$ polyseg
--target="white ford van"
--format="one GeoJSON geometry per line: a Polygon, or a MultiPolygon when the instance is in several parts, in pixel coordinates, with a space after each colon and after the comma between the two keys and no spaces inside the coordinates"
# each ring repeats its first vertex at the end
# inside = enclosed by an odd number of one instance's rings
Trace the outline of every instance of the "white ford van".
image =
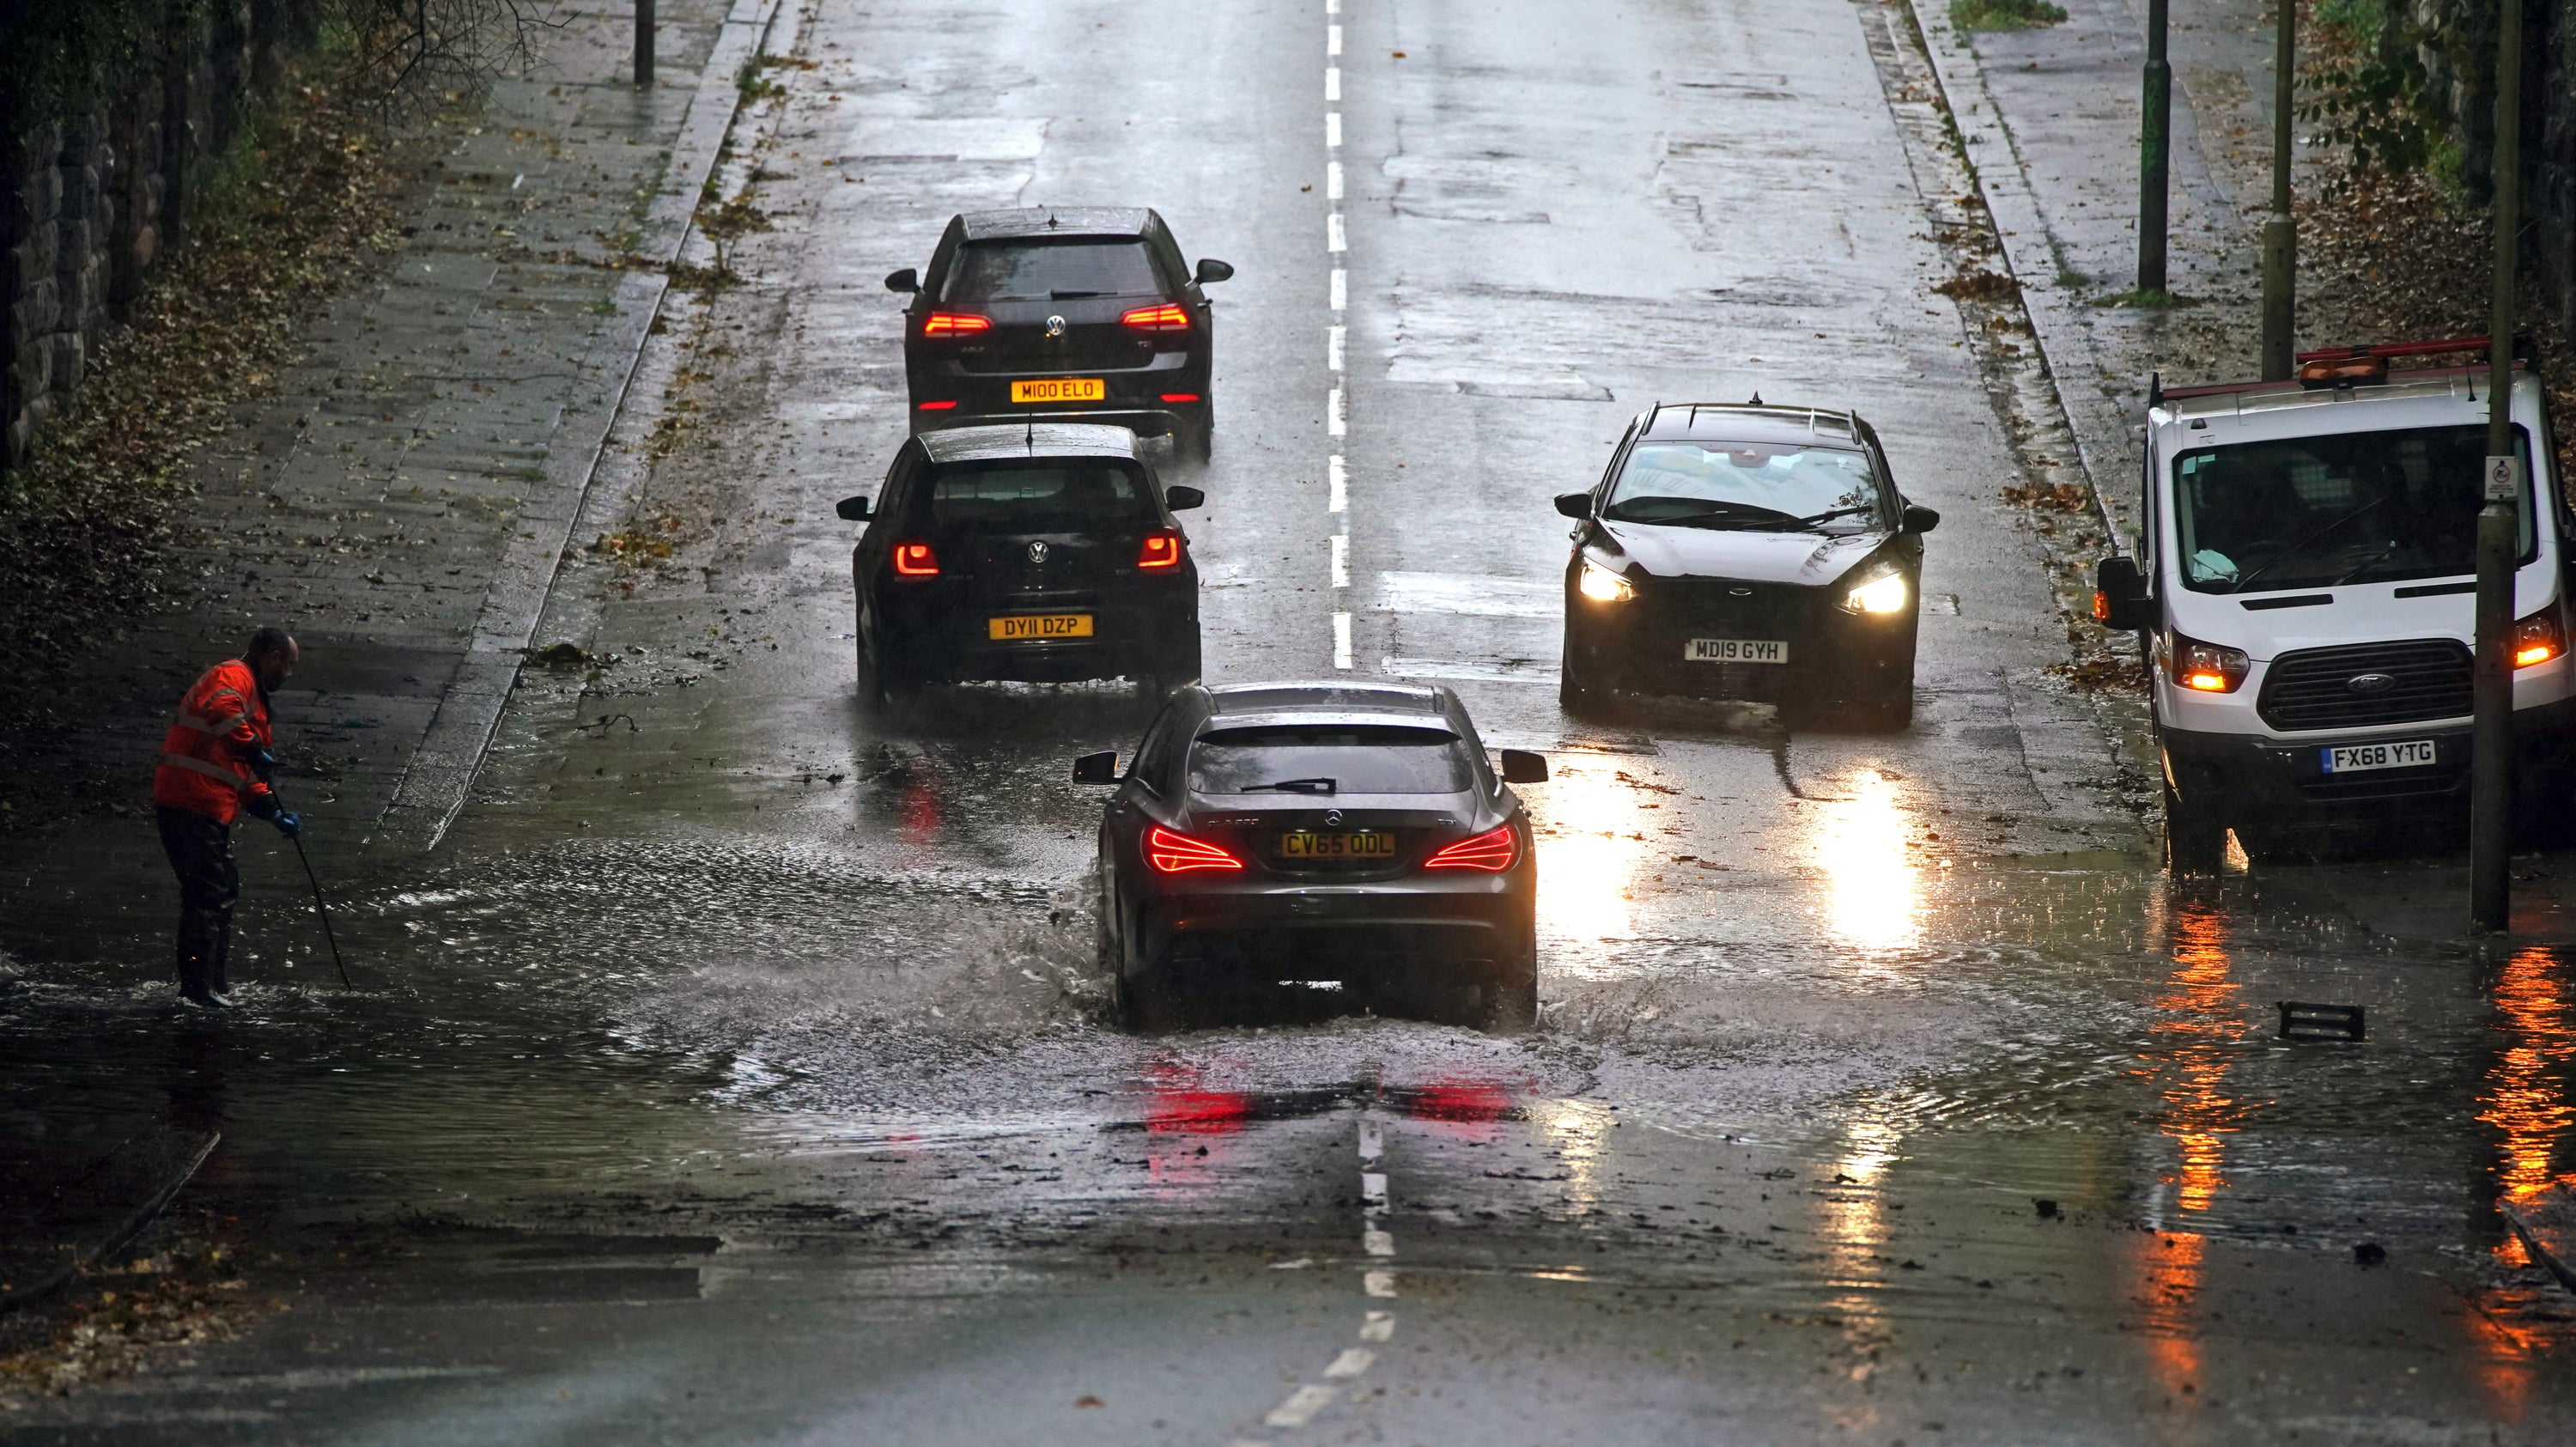
{"type": "MultiPolygon", "coordinates": [[[[2096,614],[2110,626],[2144,631],[2164,783],[2168,865],[2182,872],[2217,868],[2231,828],[2250,854],[2298,850],[2338,831],[2439,828],[2465,817],[2471,723],[2475,521],[2481,506],[2488,403],[2485,366],[2450,365],[2486,348],[2483,339],[2302,354],[2299,381],[2150,390],[2140,530],[2132,558],[2106,559],[2097,572],[2096,614]],[[2438,364],[2391,369],[2407,357],[2437,357],[2438,364]]],[[[2509,410],[2526,468],[2513,615],[2517,818],[2527,830],[2569,813],[2570,729],[2576,729],[2576,666],[2568,654],[2569,515],[2558,482],[2540,385],[2517,366],[2509,410]]]]}

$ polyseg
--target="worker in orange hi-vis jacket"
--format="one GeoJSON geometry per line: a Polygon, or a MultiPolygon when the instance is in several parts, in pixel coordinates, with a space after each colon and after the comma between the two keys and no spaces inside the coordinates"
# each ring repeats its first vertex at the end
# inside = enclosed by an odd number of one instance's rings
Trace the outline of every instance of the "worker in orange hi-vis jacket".
{"type": "Polygon", "coordinates": [[[300,834],[300,817],[283,810],[268,780],[276,761],[268,695],[288,681],[301,656],[296,642],[282,628],[266,627],[258,629],[242,657],[212,666],[189,688],[165,737],[152,791],[159,833],[181,888],[181,917],[176,951],[182,997],[206,1008],[230,1007],[228,960],[238,883],[231,830],[242,812],[270,821],[290,839],[300,834]]]}

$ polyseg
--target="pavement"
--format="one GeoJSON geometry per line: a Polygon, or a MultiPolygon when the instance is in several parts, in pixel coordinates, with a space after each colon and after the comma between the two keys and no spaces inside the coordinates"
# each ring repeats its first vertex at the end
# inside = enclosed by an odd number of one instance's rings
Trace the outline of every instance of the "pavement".
{"type": "MultiPolygon", "coordinates": [[[[395,838],[331,860],[357,991],[329,990],[278,860],[252,858],[244,1011],[213,1026],[180,1018],[157,977],[165,886],[143,841],[12,845],[0,943],[28,961],[9,988],[0,1106],[81,1100],[224,1133],[185,1200],[256,1242],[286,1309],[118,1382],[0,1411],[0,1441],[2125,1441],[2550,1442],[2569,1433],[2571,1311],[2497,1210],[2568,1171],[2576,1028],[2564,987],[2576,856],[2524,859],[2511,949],[2459,942],[2454,864],[2371,858],[2173,883],[2156,870],[2124,713],[2064,682],[2072,523],[2053,536],[2000,490],[2105,465],[2046,309],[1951,301],[1931,287],[2022,242],[1995,170],[1943,150],[1955,59],[1901,7],[1738,0],[1685,12],[1370,0],[946,9],[876,0],[802,9],[714,181],[765,219],[716,253],[742,284],[668,300],[569,531],[663,545],[571,554],[532,627],[582,657],[519,679],[473,788],[432,852],[395,838]],[[1328,994],[1228,1028],[1137,1038],[1107,1028],[1084,883],[1097,798],[1065,779],[1073,755],[1134,745],[1148,710],[1122,686],[942,689],[881,719],[854,708],[843,495],[870,490],[902,433],[897,301],[879,287],[959,209],[1041,200],[1154,203],[1192,254],[1236,264],[1218,295],[1220,430],[1193,515],[1211,678],[1400,675],[1452,683],[1493,744],[1547,750],[1558,777],[1525,790],[1540,836],[1543,1025],[1521,1037],[1338,1014],[1328,994]],[[1656,710],[1585,724],[1555,708],[1556,493],[1588,483],[1634,410],[1752,393],[1863,410],[1909,495],[1945,514],[1929,541],[1916,724],[1896,736],[1790,731],[1757,714],[1656,710]],[[2295,1045],[2272,1036],[2278,999],[2365,1003],[2366,1042],[2295,1045]]],[[[2106,379],[2130,319],[2090,315],[2106,379]]],[[[2039,215],[2069,204],[2036,165],[2018,182],[2039,215]]]]}

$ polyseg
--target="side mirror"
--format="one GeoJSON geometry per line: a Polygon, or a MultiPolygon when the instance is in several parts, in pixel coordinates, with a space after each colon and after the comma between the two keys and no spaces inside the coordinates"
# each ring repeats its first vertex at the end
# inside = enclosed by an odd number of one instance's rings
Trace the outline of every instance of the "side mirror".
{"type": "Polygon", "coordinates": [[[1919,534],[1928,533],[1936,529],[1940,521],[1940,515],[1937,510],[1908,503],[1903,509],[1900,525],[1900,532],[1919,534]]]}
{"type": "Polygon", "coordinates": [[[866,494],[843,499],[837,504],[835,510],[838,517],[845,521],[863,521],[870,517],[870,499],[866,494]]]}
{"type": "Polygon", "coordinates": [[[1205,505],[1205,493],[1200,488],[1184,485],[1174,485],[1165,490],[1165,502],[1168,509],[1176,512],[1196,509],[1205,505]]]}
{"type": "Polygon", "coordinates": [[[1561,515],[1578,520],[1588,519],[1592,512],[1592,498],[1588,491],[1558,495],[1554,501],[1555,508],[1561,515]]]}
{"type": "Polygon", "coordinates": [[[2140,631],[2152,629],[2156,623],[2152,603],[2134,559],[2126,556],[2102,559],[2097,565],[2093,612],[2097,621],[2114,631],[2140,631]]]}
{"type": "Polygon", "coordinates": [[[1073,782],[1078,784],[1113,785],[1119,782],[1116,766],[1117,756],[1113,750],[1078,756],[1073,765],[1073,782]]]}
{"type": "Polygon", "coordinates": [[[1203,285],[1226,281],[1234,277],[1234,269],[1229,263],[1211,258],[1203,258],[1197,262],[1194,275],[1195,282],[1203,285]]]}
{"type": "Polygon", "coordinates": [[[1500,750],[1503,781],[1508,784],[1524,784],[1544,782],[1550,778],[1549,764],[1545,755],[1535,752],[1511,749],[1500,750]]]}
{"type": "Polygon", "coordinates": [[[891,292],[906,294],[917,293],[920,289],[919,277],[916,268],[903,268],[887,275],[884,280],[885,288],[891,292]]]}

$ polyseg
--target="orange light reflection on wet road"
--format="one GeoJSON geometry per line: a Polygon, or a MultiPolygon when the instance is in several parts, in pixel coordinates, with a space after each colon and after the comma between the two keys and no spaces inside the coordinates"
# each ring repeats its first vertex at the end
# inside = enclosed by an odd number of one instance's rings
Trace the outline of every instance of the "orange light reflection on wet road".
{"type": "MultiPolygon", "coordinates": [[[[2500,1018],[2493,1027],[2504,1037],[2488,1074],[2479,1118],[2500,1132],[2499,1189],[2506,1202],[2530,1199],[2563,1179],[2576,1183],[2576,1171],[2560,1173],[2555,1166],[2559,1147],[2576,1121],[2576,1104],[2569,1100],[2566,1083],[2576,1064],[2576,1031],[2559,959],[2549,948],[2534,947],[2518,950],[2497,977],[2492,995],[2500,1018]]],[[[2520,1243],[2508,1237],[2518,1258],[2520,1243]]]]}
{"type": "Polygon", "coordinates": [[[1911,822],[1894,785],[1870,769],[1851,778],[1847,797],[1826,804],[1813,856],[1828,878],[1827,921],[1830,930],[1846,942],[1868,948],[1890,948],[1911,945],[1919,940],[1919,867],[1910,856],[1908,834],[1911,822]]]}
{"type": "MultiPolygon", "coordinates": [[[[1539,870],[1538,923],[1541,934],[1588,940],[1632,935],[1631,893],[1645,850],[1633,788],[1619,780],[1614,759],[1560,752],[1552,756],[1554,775],[1543,799],[1533,798],[1533,807],[1544,810],[1536,846],[1539,870]]],[[[1550,969],[1581,968],[1574,961],[1562,966],[1551,960],[1550,969]]]]}

